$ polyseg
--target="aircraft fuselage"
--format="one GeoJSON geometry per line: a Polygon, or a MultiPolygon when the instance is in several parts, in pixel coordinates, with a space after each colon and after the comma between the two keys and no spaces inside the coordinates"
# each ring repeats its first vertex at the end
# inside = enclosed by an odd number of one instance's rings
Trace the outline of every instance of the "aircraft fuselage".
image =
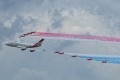
{"type": "Polygon", "coordinates": [[[21,47],[19,46],[29,48],[33,45],[23,43],[13,42],[9,42],[4,45],[6,45],[12,47],[21,47]]]}

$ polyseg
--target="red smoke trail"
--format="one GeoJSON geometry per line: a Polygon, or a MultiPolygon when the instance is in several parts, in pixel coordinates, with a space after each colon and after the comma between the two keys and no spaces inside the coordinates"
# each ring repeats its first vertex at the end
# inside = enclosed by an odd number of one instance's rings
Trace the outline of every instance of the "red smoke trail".
{"type": "Polygon", "coordinates": [[[34,36],[38,36],[52,38],[64,38],[68,39],[66,38],[73,39],[82,39],[95,40],[103,41],[116,42],[120,42],[120,38],[107,37],[103,36],[94,36],[86,35],[72,34],[67,34],[59,33],[55,33],[41,32],[36,32],[32,35],[34,36]]]}

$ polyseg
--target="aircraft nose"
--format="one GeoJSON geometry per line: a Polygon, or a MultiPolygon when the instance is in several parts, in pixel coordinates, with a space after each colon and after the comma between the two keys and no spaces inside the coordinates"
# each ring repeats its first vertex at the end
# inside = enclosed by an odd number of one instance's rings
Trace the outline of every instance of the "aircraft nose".
{"type": "Polygon", "coordinates": [[[7,43],[4,44],[7,45],[7,43]]]}
{"type": "Polygon", "coordinates": [[[6,43],[4,44],[8,46],[10,44],[6,43]]]}

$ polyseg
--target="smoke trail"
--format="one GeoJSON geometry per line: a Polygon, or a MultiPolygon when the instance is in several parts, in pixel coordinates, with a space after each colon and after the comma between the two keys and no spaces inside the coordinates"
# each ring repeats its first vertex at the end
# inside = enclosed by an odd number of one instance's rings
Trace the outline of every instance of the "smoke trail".
{"type": "MultiPolygon", "coordinates": [[[[88,60],[92,60],[104,63],[109,63],[116,64],[120,64],[120,56],[114,55],[103,55],[89,54],[81,54],[77,53],[79,54],[75,53],[68,53],[64,52],[65,55],[70,55],[72,57],[77,57],[82,58],[88,60]]],[[[58,52],[58,54],[59,54],[59,53],[58,52]]]]}
{"type": "Polygon", "coordinates": [[[39,36],[47,38],[61,39],[77,40],[93,40],[102,41],[115,42],[120,42],[120,38],[109,37],[101,36],[94,36],[86,35],[72,34],[68,34],[58,33],[54,33],[40,32],[34,32],[36,33],[32,34],[32,36],[39,36]]]}

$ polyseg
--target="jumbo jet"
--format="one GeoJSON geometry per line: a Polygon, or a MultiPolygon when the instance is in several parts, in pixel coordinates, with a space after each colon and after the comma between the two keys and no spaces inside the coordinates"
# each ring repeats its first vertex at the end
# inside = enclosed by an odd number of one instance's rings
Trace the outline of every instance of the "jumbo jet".
{"type": "MultiPolygon", "coordinates": [[[[17,42],[9,42],[4,45],[6,45],[12,47],[20,48],[22,51],[26,50],[28,48],[35,48],[41,46],[41,45],[44,40],[45,39],[41,39],[41,40],[34,44],[30,44],[22,43],[15,41],[17,42]]],[[[34,52],[36,50],[30,50],[30,52],[34,52]]]]}

